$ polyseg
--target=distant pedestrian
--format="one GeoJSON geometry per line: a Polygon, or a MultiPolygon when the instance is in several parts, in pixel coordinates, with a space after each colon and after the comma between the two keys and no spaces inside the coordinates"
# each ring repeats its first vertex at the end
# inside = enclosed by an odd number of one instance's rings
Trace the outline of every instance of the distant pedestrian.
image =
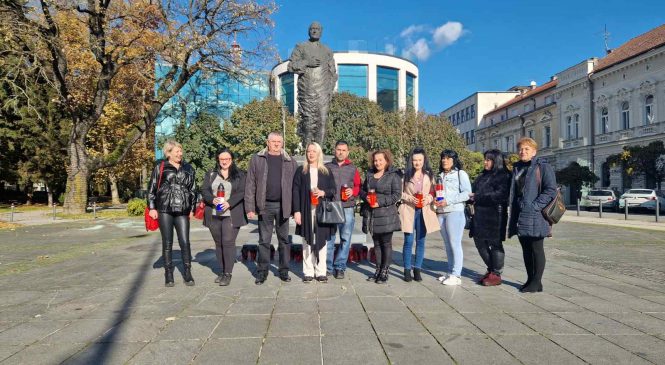
{"type": "Polygon", "coordinates": [[[544,158],[536,157],[537,151],[537,144],[532,138],[524,137],[517,142],[519,161],[513,165],[512,178],[510,192],[510,219],[508,231],[509,237],[517,235],[523,251],[523,256],[527,273],[527,280],[521,288],[521,292],[539,292],[543,291],[542,278],[546,262],[543,243],[545,237],[551,236],[551,226],[542,214],[542,210],[556,197],[557,187],[555,174],[553,169],[544,158]]]}
{"type": "Polygon", "coordinates": [[[352,236],[355,223],[355,202],[360,192],[361,182],[359,171],[349,158],[349,147],[347,141],[337,141],[335,148],[335,156],[331,162],[326,163],[326,167],[331,171],[334,177],[336,185],[336,200],[341,200],[345,216],[345,223],[338,224],[337,228],[339,232],[340,244],[335,257],[335,248],[336,234],[333,234],[327,244],[327,269],[336,279],[343,279],[345,275],[346,265],[350,249],[352,236]]]}
{"type": "Polygon", "coordinates": [[[259,238],[260,242],[259,247],[256,277],[255,283],[259,285],[263,284],[267,278],[271,254],[271,237],[274,228],[277,236],[279,257],[279,276],[282,281],[289,282],[290,245],[288,240],[289,218],[292,213],[292,185],[297,163],[283,148],[283,136],[278,132],[273,132],[268,135],[267,147],[251,157],[247,173],[244,203],[248,219],[254,219],[258,214],[259,238]]]}
{"type": "Polygon", "coordinates": [[[163,149],[165,160],[157,164],[152,172],[148,194],[149,215],[154,219],[158,219],[162,242],[162,256],[164,261],[165,275],[165,286],[170,287],[174,286],[172,252],[174,227],[176,232],[181,252],[181,256],[184,268],[183,273],[183,278],[186,285],[191,286],[196,285],[191,273],[191,251],[189,235],[190,225],[190,218],[194,213],[196,194],[194,189],[195,183],[195,172],[191,165],[184,161],[182,145],[176,141],[170,140],[164,144],[163,149]]]}
{"type": "Polygon", "coordinates": [[[236,166],[233,153],[227,148],[222,148],[216,154],[217,166],[205,175],[201,190],[202,197],[206,205],[203,224],[208,227],[215,243],[216,258],[221,271],[215,282],[222,286],[226,286],[230,284],[233,269],[236,257],[236,241],[240,228],[248,223],[244,206],[244,195],[246,179],[245,173],[236,166]]]}
{"type": "Polygon", "coordinates": [[[303,282],[308,283],[315,279],[320,282],[327,282],[326,269],[326,258],[327,254],[326,243],[335,232],[337,225],[329,224],[324,224],[316,220],[316,209],[322,199],[335,200],[335,182],[333,174],[323,163],[323,153],[319,144],[311,141],[306,148],[306,160],[303,166],[298,167],[295,174],[293,184],[293,201],[294,219],[296,223],[296,234],[304,238],[303,251],[303,282]]]}
{"type": "Polygon", "coordinates": [[[500,285],[505,253],[502,242],[506,239],[507,212],[510,184],[510,172],[505,169],[502,152],[494,149],[484,152],[484,168],[482,172],[473,183],[473,191],[471,195],[474,206],[474,214],[470,231],[470,235],[473,239],[479,253],[487,268],[487,272],[477,283],[487,286],[500,285]]]}
{"type": "Polygon", "coordinates": [[[413,265],[413,280],[422,281],[421,271],[425,252],[425,240],[426,234],[440,230],[436,213],[432,206],[433,200],[432,192],[434,192],[433,173],[425,150],[421,148],[414,148],[409,155],[403,182],[402,203],[399,208],[399,215],[401,223],[401,228],[404,233],[403,260],[404,266],[404,280],[408,282],[412,280],[411,272],[413,244],[415,239],[416,252],[415,261],[413,265]]]}
{"type": "Polygon", "coordinates": [[[471,187],[468,175],[462,168],[462,164],[456,151],[446,149],[440,153],[440,172],[439,176],[442,180],[444,189],[443,200],[435,202],[442,236],[446,248],[448,270],[439,279],[445,285],[461,285],[461,274],[463,266],[463,258],[462,239],[466,221],[464,212],[465,204],[471,192],[471,187]]]}
{"type": "Polygon", "coordinates": [[[392,165],[393,160],[391,152],[386,149],[374,151],[371,155],[370,162],[370,168],[363,183],[360,195],[367,203],[368,209],[365,210],[368,231],[372,236],[376,261],[376,273],[368,278],[376,283],[385,283],[388,279],[389,269],[392,259],[392,240],[393,232],[401,229],[396,203],[401,199],[401,179],[392,165]]]}

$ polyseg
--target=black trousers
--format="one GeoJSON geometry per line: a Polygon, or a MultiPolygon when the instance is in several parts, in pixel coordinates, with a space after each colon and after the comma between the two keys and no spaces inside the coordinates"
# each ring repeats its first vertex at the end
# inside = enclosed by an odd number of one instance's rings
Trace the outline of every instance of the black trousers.
{"type": "Polygon", "coordinates": [[[488,272],[492,272],[498,275],[501,275],[504,264],[505,253],[502,242],[499,240],[491,240],[474,238],[474,242],[482,259],[487,267],[488,272]]]}
{"type": "Polygon", "coordinates": [[[544,271],[546,261],[545,257],[543,244],[544,242],[544,238],[538,237],[518,237],[520,243],[523,251],[523,256],[528,277],[527,284],[541,286],[541,281],[544,271]]]}
{"type": "Polygon", "coordinates": [[[376,260],[376,264],[377,268],[386,269],[390,266],[392,259],[392,241],[393,231],[388,233],[372,234],[372,237],[374,245],[374,249],[376,260]]]}
{"type": "Polygon", "coordinates": [[[189,237],[189,230],[190,226],[189,213],[167,213],[159,212],[158,218],[160,231],[162,238],[162,250],[165,270],[173,270],[172,254],[173,238],[173,232],[175,227],[181,252],[182,261],[185,267],[191,267],[191,251],[189,237]]]}
{"type": "Polygon", "coordinates": [[[258,220],[259,232],[259,239],[260,241],[257,262],[257,271],[260,273],[265,273],[269,270],[271,250],[271,241],[273,229],[275,230],[278,242],[279,264],[279,272],[288,272],[290,260],[290,245],[288,239],[289,222],[287,217],[282,217],[282,208],[280,202],[271,202],[267,201],[265,208],[261,213],[258,220]]]}
{"type": "Polygon", "coordinates": [[[232,273],[236,257],[236,241],[239,231],[239,227],[233,227],[231,216],[225,216],[223,217],[212,217],[208,223],[208,227],[215,243],[215,250],[218,263],[222,273],[230,274],[232,273]]]}

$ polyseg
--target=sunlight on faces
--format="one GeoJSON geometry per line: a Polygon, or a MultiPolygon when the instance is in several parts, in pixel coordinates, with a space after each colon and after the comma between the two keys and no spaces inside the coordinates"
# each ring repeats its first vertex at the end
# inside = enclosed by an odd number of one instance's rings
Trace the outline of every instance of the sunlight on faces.
{"type": "Polygon", "coordinates": [[[384,154],[382,153],[376,153],[374,157],[373,162],[374,166],[377,171],[383,171],[386,169],[387,165],[387,161],[384,154]]]}
{"type": "Polygon", "coordinates": [[[444,171],[448,171],[452,170],[454,164],[454,160],[453,158],[448,156],[444,156],[441,160],[444,171]]]}
{"type": "Polygon", "coordinates": [[[223,170],[228,170],[232,163],[233,162],[231,154],[227,152],[223,152],[219,154],[218,159],[220,165],[223,170]]]}
{"type": "Polygon", "coordinates": [[[175,146],[168,152],[167,156],[168,160],[173,163],[180,163],[182,160],[183,152],[182,148],[178,147],[179,146],[175,146]]]}
{"type": "Polygon", "coordinates": [[[537,150],[529,145],[524,143],[519,146],[519,157],[522,162],[527,162],[531,161],[533,157],[535,157],[537,150]]]}
{"type": "Polygon", "coordinates": [[[424,155],[422,154],[414,154],[412,157],[412,167],[417,171],[423,170],[422,169],[424,165],[424,155]]]}
{"type": "Polygon", "coordinates": [[[336,159],[338,162],[342,162],[346,160],[347,159],[349,154],[349,150],[348,145],[342,144],[338,145],[335,149],[335,155],[336,159]]]}
{"type": "Polygon", "coordinates": [[[485,158],[483,163],[484,167],[484,170],[490,171],[493,167],[494,161],[489,158],[485,158]]]}
{"type": "Polygon", "coordinates": [[[307,149],[306,154],[307,160],[310,165],[316,165],[318,161],[318,153],[317,149],[315,145],[310,144],[307,149]]]}
{"type": "Polygon", "coordinates": [[[277,135],[271,135],[268,139],[267,143],[268,151],[273,154],[277,154],[281,153],[281,151],[283,143],[283,139],[281,136],[277,135]]]}

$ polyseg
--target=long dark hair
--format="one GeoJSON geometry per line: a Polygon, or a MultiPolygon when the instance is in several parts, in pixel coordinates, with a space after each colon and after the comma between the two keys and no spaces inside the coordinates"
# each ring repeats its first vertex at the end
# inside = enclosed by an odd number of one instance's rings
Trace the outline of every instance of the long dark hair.
{"type": "Polygon", "coordinates": [[[443,165],[441,160],[445,157],[448,157],[453,159],[453,165],[452,169],[458,168],[457,169],[462,171],[463,167],[461,160],[460,162],[459,156],[456,151],[450,149],[446,149],[441,152],[439,162],[439,166],[440,172],[444,172],[443,165]]]}
{"type": "Polygon", "coordinates": [[[422,147],[417,147],[412,149],[407,159],[406,164],[406,169],[404,175],[404,182],[406,183],[411,180],[415,173],[415,169],[413,168],[412,159],[414,155],[418,154],[422,154],[424,157],[424,161],[422,169],[423,173],[429,177],[431,182],[433,176],[433,172],[431,168],[429,160],[425,151],[422,147]]]}
{"type": "Polygon", "coordinates": [[[216,165],[218,173],[221,175],[221,166],[219,162],[219,155],[222,153],[230,153],[232,161],[229,167],[229,173],[228,180],[232,180],[238,178],[239,174],[239,170],[235,162],[236,155],[227,147],[222,147],[216,152],[215,157],[216,165]]]}
{"type": "Polygon", "coordinates": [[[484,158],[493,162],[492,169],[488,171],[483,171],[486,172],[495,173],[502,172],[506,170],[504,163],[504,159],[503,154],[500,150],[496,149],[492,149],[484,152],[484,158]]]}

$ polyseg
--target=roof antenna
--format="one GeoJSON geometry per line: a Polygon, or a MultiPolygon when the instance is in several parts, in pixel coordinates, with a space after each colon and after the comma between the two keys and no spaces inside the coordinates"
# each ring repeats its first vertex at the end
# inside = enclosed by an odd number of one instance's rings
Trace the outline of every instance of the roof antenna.
{"type": "Polygon", "coordinates": [[[609,46],[608,42],[610,37],[610,33],[607,31],[607,27],[605,23],[604,32],[603,34],[604,36],[605,50],[606,54],[610,54],[612,51],[609,47],[609,46]]]}

